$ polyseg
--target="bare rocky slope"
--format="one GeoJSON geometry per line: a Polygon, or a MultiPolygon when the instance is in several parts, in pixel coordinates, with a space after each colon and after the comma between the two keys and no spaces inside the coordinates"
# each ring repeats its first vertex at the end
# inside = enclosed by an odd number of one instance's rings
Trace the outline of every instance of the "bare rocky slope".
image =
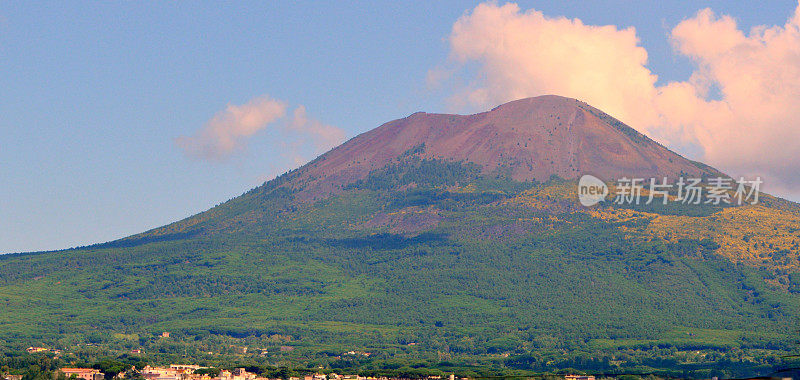
{"type": "Polygon", "coordinates": [[[377,128],[357,136],[299,169],[288,184],[304,188],[304,197],[320,198],[339,191],[347,184],[363,178],[372,171],[388,164],[404,153],[419,147],[424,147],[421,157],[476,163],[487,173],[502,170],[518,181],[544,181],[555,175],[565,179],[572,179],[584,174],[592,174],[605,180],[635,176],[643,178],[712,175],[720,173],[713,168],[684,158],[601,111],[575,99],[551,95],[518,100],[501,105],[489,111],[471,115],[415,113],[405,118],[386,123],[377,128]]]}

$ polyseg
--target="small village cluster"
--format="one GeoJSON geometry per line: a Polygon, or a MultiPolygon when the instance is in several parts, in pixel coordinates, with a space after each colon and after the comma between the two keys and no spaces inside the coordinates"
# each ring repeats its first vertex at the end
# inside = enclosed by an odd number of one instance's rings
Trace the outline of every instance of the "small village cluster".
{"type": "MultiPolygon", "coordinates": [[[[220,370],[217,376],[208,375],[208,371],[200,371],[209,368],[197,365],[173,364],[168,367],[154,367],[148,365],[140,369],[134,368],[145,380],[285,380],[278,378],[267,378],[247,371],[243,368],[238,368],[231,370],[220,370]]],[[[368,377],[356,375],[345,375],[334,373],[318,373],[311,375],[306,375],[302,377],[290,377],[286,380],[409,380],[400,378],[380,377],[368,377]]],[[[105,374],[98,369],[90,368],[82,368],[64,367],[59,370],[70,380],[105,380],[105,374]]],[[[43,347],[27,347],[27,353],[39,353],[50,352],[58,355],[62,351],[43,347]]],[[[468,378],[459,378],[451,373],[448,377],[434,376],[429,376],[421,380],[473,380],[468,378]]],[[[587,375],[565,375],[564,380],[595,380],[595,376],[587,375]]],[[[342,354],[352,356],[371,356],[370,352],[356,351],[350,351],[342,354]]],[[[0,380],[23,380],[21,375],[0,376],[0,380]]],[[[126,378],[125,373],[120,373],[114,379],[122,380],[126,378]]],[[[131,354],[142,354],[142,349],[131,350],[131,354]]],[[[170,337],[170,332],[163,332],[160,337],[170,337]]],[[[282,346],[281,351],[285,351],[282,346]]]]}
{"type": "MultiPolygon", "coordinates": [[[[254,373],[248,372],[243,368],[237,368],[231,371],[221,370],[218,376],[213,377],[205,373],[196,373],[203,367],[196,365],[186,365],[174,364],[167,367],[158,367],[146,366],[138,371],[145,380],[283,380],[281,379],[270,379],[261,377],[254,373]]],[[[325,374],[321,373],[301,377],[291,377],[287,380],[403,380],[386,377],[367,377],[356,375],[341,375],[334,373],[325,374]]],[[[81,380],[105,380],[105,375],[100,370],[91,368],[74,368],[67,367],[59,369],[68,379],[81,380]]],[[[595,376],[575,375],[567,375],[564,380],[595,380],[595,376]]],[[[9,375],[0,380],[22,380],[20,376],[9,375]]],[[[443,380],[442,376],[430,376],[423,380],[443,380]]],[[[452,373],[447,380],[470,380],[466,378],[458,379],[452,373]]],[[[120,374],[117,379],[125,379],[124,375],[120,374]]]]}

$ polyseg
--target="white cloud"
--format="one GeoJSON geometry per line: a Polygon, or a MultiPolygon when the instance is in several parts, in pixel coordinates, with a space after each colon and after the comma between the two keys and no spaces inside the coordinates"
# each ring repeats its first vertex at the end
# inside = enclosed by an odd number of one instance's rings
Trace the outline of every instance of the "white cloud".
{"type": "Polygon", "coordinates": [[[252,100],[242,105],[228,105],[225,110],[219,112],[192,136],[183,136],[176,139],[176,144],[189,156],[202,159],[215,160],[223,160],[245,146],[247,139],[260,131],[271,128],[277,131],[280,138],[276,143],[282,148],[279,154],[293,161],[292,165],[300,165],[309,159],[308,155],[316,155],[336,146],[344,140],[345,134],[343,130],[311,118],[307,114],[305,106],[297,106],[290,118],[285,118],[288,105],[283,101],[263,96],[252,100]]]}
{"type": "Polygon", "coordinates": [[[342,129],[329,125],[308,117],[305,106],[299,105],[293,112],[291,119],[283,125],[283,139],[279,142],[282,149],[281,154],[292,163],[288,164],[293,168],[298,167],[304,164],[315,156],[328,150],[342,143],[345,137],[345,133],[342,129]]]}
{"type": "Polygon", "coordinates": [[[264,96],[252,100],[243,105],[228,105],[225,110],[219,112],[192,136],[183,136],[176,139],[176,143],[187,155],[198,158],[216,160],[220,160],[226,158],[234,152],[244,146],[245,139],[264,129],[271,123],[284,116],[286,111],[286,103],[282,101],[273,99],[268,96],[264,96]]]}
{"type": "Polygon", "coordinates": [[[474,10],[457,21],[453,27],[450,42],[453,58],[459,63],[478,62],[481,66],[481,74],[485,79],[478,85],[456,94],[454,99],[457,105],[469,104],[485,107],[525,97],[546,94],[557,94],[581,99],[625,120],[639,124],[654,120],[655,116],[641,113],[638,106],[639,99],[652,97],[657,77],[646,68],[647,52],[639,46],[634,28],[619,29],[614,26],[597,26],[585,25],[579,19],[549,18],[535,10],[522,12],[516,4],[498,5],[488,3],[478,5],[474,10]]]}
{"type": "Polygon", "coordinates": [[[701,10],[693,17],[683,21],[672,30],[671,36],[677,51],[691,58],[697,67],[690,81],[670,84],[661,88],[655,103],[663,117],[658,127],[668,130],[682,128],[705,149],[705,159],[724,168],[749,174],[763,174],[779,180],[783,185],[800,186],[800,119],[800,7],[784,26],[754,27],[747,35],[739,30],[735,20],[727,16],[718,17],[709,9],[701,10]],[[707,95],[711,86],[719,87],[720,100],[710,99],[707,95]]]}
{"type": "Polygon", "coordinates": [[[308,117],[305,106],[300,105],[294,111],[292,120],[288,126],[288,130],[296,133],[301,136],[310,136],[310,141],[315,147],[317,152],[324,152],[338,145],[344,141],[345,134],[342,129],[326,124],[308,117]]]}
{"type": "MultiPolygon", "coordinates": [[[[634,28],[621,29],[611,25],[602,26],[586,25],[580,19],[550,18],[535,10],[521,11],[517,5],[486,3],[478,6],[455,23],[449,39],[453,61],[462,66],[478,65],[474,83],[469,88],[456,90],[451,100],[456,107],[488,107],[515,99],[546,94],[556,94],[581,99],[611,114],[632,126],[671,146],[683,151],[699,148],[701,159],[732,174],[763,175],[778,188],[796,192],[800,182],[800,165],[795,158],[800,157],[800,12],[796,12],[784,26],[758,26],[746,34],[739,30],[736,20],[705,9],[675,27],[670,36],[677,52],[690,58],[697,67],[688,80],[657,86],[657,76],[647,68],[647,52],[640,44],[634,28]],[[712,96],[712,88],[719,88],[719,95],[712,96]]],[[[428,76],[440,82],[443,68],[434,68],[428,76]]]]}

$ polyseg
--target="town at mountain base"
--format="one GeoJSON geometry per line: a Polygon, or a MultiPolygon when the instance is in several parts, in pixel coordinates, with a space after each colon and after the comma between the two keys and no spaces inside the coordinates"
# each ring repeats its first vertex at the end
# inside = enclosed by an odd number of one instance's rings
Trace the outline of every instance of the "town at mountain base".
{"type": "MultiPolygon", "coordinates": [[[[253,373],[242,367],[229,370],[191,365],[174,364],[164,367],[154,367],[146,364],[143,368],[130,367],[121,372],[104,373],[100,369],[64,367],[54,371],[58,378],[81,380],[104,380],[108,378],[120,380],[124,379],[139,380],[398,380],[409,379],[406,377],[368,376],[341,374],[334,372],[323,373],[319,372],[303,375],[301,370],[298,374],[288,370],[279,370],[270,374],[275,377],[266,377],[267,373],[253,373]]],[[[459,378],[452,373],[447,376],[429,375],[418,378],[422,380],[471,380],[467,377],[459,378]]],[[[566,380],[595,380],[595,376],[585,375],[568,374],[568,375],[552,377],[566,380]]],[[[6,374],[0,380],[23,380],[27,376],[6,374]]]]}
{"type": "Polygon", "coordinates": [[[267,368],[315,368],[392,376],[425,368],[432,377],[454,373],[469,377],[576,370],[599,374],[632,373],[698,377],[752,376],[791,367],[796,355],[800,304],[800,205],[761,193],[757,202],[734,202],[736,188],[724,191],[723,202],[686,202],[675,185],[681,177],[703,179],[701,190],[710,193],[713,178],[729,178],[714,168],[680,156],[593,107],[573,99],[549,96],[514,101],[483,113],[466,116],[416,113],[358,136],[301,167],[207,211],[163,227],[112,242],[62,251],[0,256],[0,349],[15,361],[32,354],[19,351],[31,345],[68,353],[75,364],[129,355],[139,349],[154,364],[164,365],[182,358],[203,366],[233,368],[237,364],[267,368]],[[589,173],[618,191],[620,178],[671,179],[669,190],[653,201],[645,189],[640,203],[616,202],[612,195],[594,207],[579,204],[578,181],[589,173]]]}

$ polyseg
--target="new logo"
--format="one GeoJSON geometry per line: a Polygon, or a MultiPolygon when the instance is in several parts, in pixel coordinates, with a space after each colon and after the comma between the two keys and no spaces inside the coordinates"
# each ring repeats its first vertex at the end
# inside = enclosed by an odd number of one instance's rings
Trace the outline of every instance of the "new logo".
{"type": "Polygon", "coordinates": [[[578,195],[580,203],[584,206],[589,207],[595,205],[604,200],[609,193],[609,190],[606,184],[598,178],[591,175],[584,175],[579,179],[578,190],[578,195]]]}

